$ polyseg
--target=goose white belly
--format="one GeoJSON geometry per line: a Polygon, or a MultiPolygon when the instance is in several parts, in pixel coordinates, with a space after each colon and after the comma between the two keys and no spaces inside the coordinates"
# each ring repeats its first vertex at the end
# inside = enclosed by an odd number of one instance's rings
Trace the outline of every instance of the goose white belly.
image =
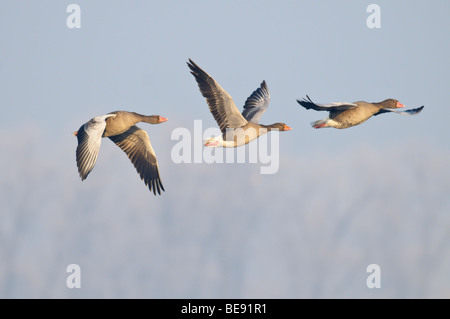
{"type": "Polygon", "coordinates": [[[265,134],[269,131],[265,128],[256,129],[252,127],[249,127],[244,130],[243,128],[227,129],[226,136],[226,140],[223,139],[223,135],[218,136],[210,139],[205,142],[205,146],[212,147],[236,147],[244,145],[256,139],[260,136],[265,134]]]}

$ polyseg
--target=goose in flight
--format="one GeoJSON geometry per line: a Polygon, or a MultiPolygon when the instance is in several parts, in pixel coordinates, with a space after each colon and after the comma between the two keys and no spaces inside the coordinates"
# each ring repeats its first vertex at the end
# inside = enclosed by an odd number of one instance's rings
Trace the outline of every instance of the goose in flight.
{"type": "Polygon", "coordinates": [[[232,97],[208,74],[190,59],[188,65],[199,86],[200,91],[207,101],[210,111],[220,128],[222,132],[221,136],[211,138],[205,142],[205,146],[214,147],[237,147],[248,143],[272,130],[287,131],[292,129],[284,123],[277,123],[269,125],[259,124],[260,116],[267,110],[270,100],[270,96],[266,82],[264,80],[259,88],[254,91],[246,101],[244,105],[244,109],[241,114],[234,103],[232,97]]]}
{"type": "Polygon", "coordinates": [[[298,99],[297,102],[306,109],[312,109],[318,111],[329,111],[329,117],[313,122],[312,126],[317,129],[318,128],[331,127],[342,129],[358,125],[366,121],[372,116],[376,116],[385,113],[392,112],[405,115],[415,115],[421,112],[424,106],[418,108],[401,111],[393,110],[405,106],[395,99],[387,99],[381,102],[369,103],[370,102],[360,101],[349,103],[338,102],[327,104],[318,104],[314,102],[306,94],[306,99],[298,99]]]}
{"type": "Polygon", "coordinates": [[[111,140],[125,152],[135,167],[142,180],[155,195],[160,194],[164,188],[159,175],[158,165],[155,153],[150,142],[147,132],[134,125],[140,122],[154,124],[158,124],[167,121],[166,118],[156,115],[148,116],[139,114],[134,112],[120,111],[115,111],[106,115],[94,117],[89,121],[81,126],[78,131],[72,133],[77,137],[78,143],[76,151],[76,160],[79,174],[82,180],[86,179],[88,175],[93,169],[98,156],[102,137],[107,137],[111,140]]]}

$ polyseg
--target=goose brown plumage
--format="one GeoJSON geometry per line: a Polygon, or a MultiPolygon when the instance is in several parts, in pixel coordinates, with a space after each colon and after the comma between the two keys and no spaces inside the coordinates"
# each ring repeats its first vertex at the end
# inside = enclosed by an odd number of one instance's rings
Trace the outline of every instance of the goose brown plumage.
{"type": "Polygon", "coordinates": [[[318,104],[314,102],[306,94],[306,99],[298,100],[296,101],[306,109],[313,109],[317,111],[329,111],[329,117],[324,119],[313,122],[312,127],[317,128],[332,127],[342,129],[358,125],[366,121],[372,116],[376,116],[380,114],[391,112],[406,115],[415,115],[421,112],[424,106],[418,108],[405,110],[404,112],[393,110],[396,108],[402,108],[405,106],[395,99],[387,99],[381,102],[375,102],[371,103],[363,101],[359,101],[351,103],[337,102],[326,104],[318,104]]]}
{"type": "Polygon", "coordinates": [[[207,101],[211,113],[222,131],[222,135],[218,137],[214,137],[206,141],[205,146],[214,147],[237,147],[248,143],[272,130],[286,131],[292,129],[284,123],[277,123],[269,125],[259,124],[259,119],[269,105],[270,96],[266,82],[262,82],[260,87],[252,93],[245,103],[243,113],[239,112],[230,95],[208,74],[190,59],[187,65],[188,65],[199,86],[200,91],[207,101]]]}
{"type": "Polygon", "coordinates": [[[81,126],[79,130],[74,133],[78,140],[78,144],[76,152],[76,160],[79,173],[82,180],[86,179],[88,175],[93,169],[98,156],[99,149],[101,144],[101,138],[107,137],[111,140],[125,152],[135,167],[142,180],[155,195],[160,194],[164,188],[159,175],[159,171],[156,156],[147,133],[147,132],[134,125],[140,122],[152,124],[158,124],[167,121],[166,118],[156,115],[148,116],[133,112],[121,111],[115,111],[106,115],[95,117],[81,126]]]}

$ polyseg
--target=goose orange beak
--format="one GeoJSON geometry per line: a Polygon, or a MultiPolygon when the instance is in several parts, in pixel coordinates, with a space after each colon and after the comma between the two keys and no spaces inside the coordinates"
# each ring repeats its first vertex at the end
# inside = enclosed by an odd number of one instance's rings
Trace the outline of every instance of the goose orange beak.
{"type": "Polygon", "coordinates": [[[399,102],[398,101],[396,107],[399,108],[406,107],[404,105],[399,102]]]}
{"type": "Polygon", "coordinates": [[[79,131],[76,131],[72,133],[74,136],[77,136],[78,132],[79,131]]]}
{"type": "Polygon", "coordinates": [[[292,128],[286,125],[285,124],[283,128],[285,131],[292,130],[292,128]]]}
{"type": "Polygon", "coordinates": [[[167,121],[168,121],[168,119],[163,117],[159,116],[159,122],[161,123],[167,121]]]}

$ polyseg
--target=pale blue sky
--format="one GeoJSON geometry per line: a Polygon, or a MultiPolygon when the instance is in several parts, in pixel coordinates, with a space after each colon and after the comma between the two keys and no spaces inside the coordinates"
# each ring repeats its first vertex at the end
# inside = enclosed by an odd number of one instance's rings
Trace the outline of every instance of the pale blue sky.
{"type": "Polygon", "coordinates": [[[449,112],[450,3],[446,0],[424,1],[186,1],[1,1],[0,6],[0,106],[2,210],[0,260],[0,297],[133,297],[168,298],[277,297],[286,298],[313,297],[450,297],[449,242],[450,181],[449,112]],[[258,165],[175,164],[170,160],[171,132],[178,127],[192,128],[195,120],[202,119],[204,128],[217,126],[185,62],[190,58],[210,74],[231,94],[239,108],[264,79],[271,93],[271,103],[261,123],[285,122],[294,129],[280,134],[280,173],[261,177],[258,165]],[[96,167],[87,180],[81,183],[75,165],[76,139],[70,134],[90,118],[119,109],[167,117],[169,121],[157,126],[145,125],[157,154],[166,191],[160,198],[150,195],[124,154],[108,140],[104,140],[96,167]],[[307,94],[317,102],[398,99],[409,108],[426,105],[417,117],[383,114],[359,126],[344,130],[311,128],[312,121],[326,117],[326,113],[302,109],[295,100],[307,94]],[[365,285],[365,266],[379,262],[383,272],[383,288],[370,291],[365,285]],[[65,288],[65,266],[78,262],[84,274],[80,291],[65,288]],[[73,2],[81,6],[81,29],[68,29],[66,7],[73,2]],[[368,29],[366,7],[373,2],[381,7],[381,29],[368,29]]]}
{"type": "Polygon", "coordinates": [[[121,1],[78,2],[81,8],[81,29],[67,29],[65,21],[68,15],[65,11],[68,1],[22,2],[5,1],[1,4],[3,15],[1,23],[2,55],[1,64],[3,93],[1,101],[8,113],[2,119],[2,125],[19,125],[28,121],[49,120],[61,131],[69,125],[77,126],[88,118],[120,108],[164,114],[172,120],[173,125],[191,123],[193,119],[209,120],[210,126],[216,126],[184,62],[191,58],[212,75],[234,98],[239,107],[263,79],[267,81],[272,97],[271,107],[261,120],[265,123],[284,121],[297,130],[285,136],[286,141],[303,145],[325,143],[337,136],[349,144],[365,142],[396,143],[398,138],[421,138],[443,143],[446,138],[446,128],[442,121],[449,113],[444,101],[448,99],[447,80],[450,69],[446,59],[450,54],[447,14],[450,5],[445,1],[434,1],[434,5],[408,1],[381,2],[381,29],[369,29],[366,25],[368,1],[320,1],[313,4],[300,1],[231,1],[227,2],[209,1],[175,2],[166,5],[143,1],[127,4],[121,1]],[[303,110],[294,100],[306,94],[320,102],[365,100],[378,101],[390,97],[397,98],[408,107],[427,106],[419,118],[401,117],[391,114],[373,119],[363,126],[340,132],[331,130],[312,131],[309,122],[324,117],[326,113],[303,110]]]}

